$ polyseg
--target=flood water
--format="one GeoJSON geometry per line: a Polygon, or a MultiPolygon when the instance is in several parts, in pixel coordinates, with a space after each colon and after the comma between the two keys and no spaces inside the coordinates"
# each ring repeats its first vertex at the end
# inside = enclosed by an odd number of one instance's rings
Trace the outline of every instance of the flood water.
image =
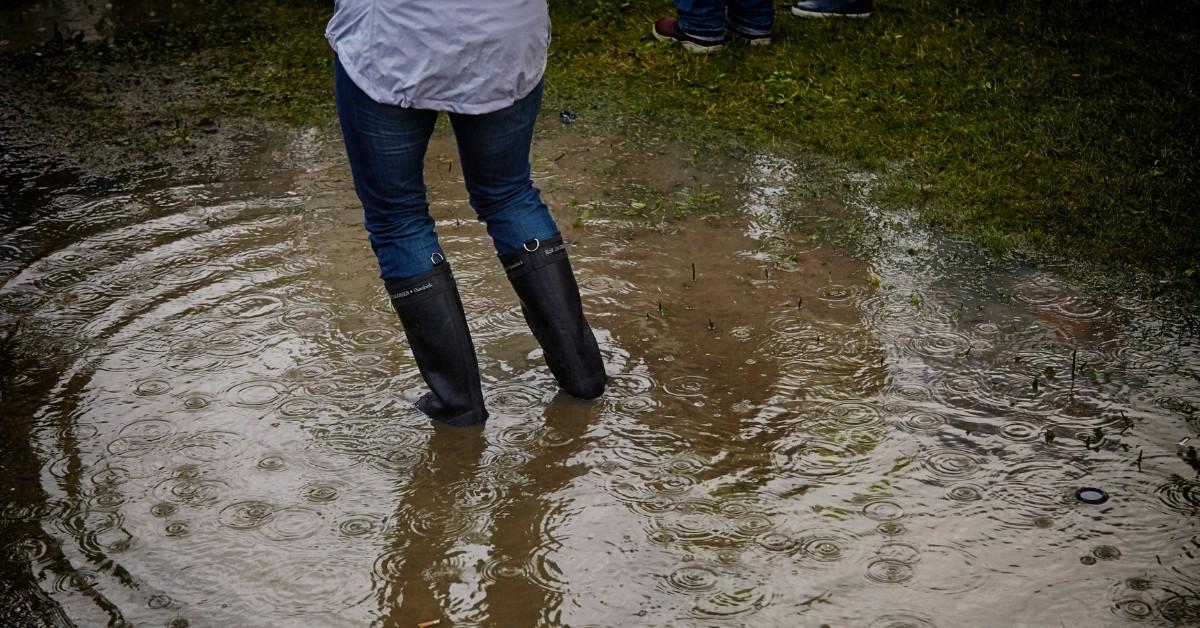
{"type": "Polygon", "coordinates": [[[185,14],[188,5],[177,0],[130,0],[114,2],[95,0],[11,0],[0,7],[0,49],[28,47],[54,40],[68,38],[91,42],[101,40],[132,24],[143,24],[161,21],[168,16],[177,18],[185,14]]]}
{"type": "MultiPolygon", "coordinates": [[[[268,147],[238,173],[179,180],[163,170],[121,183],[11,165],[0,248],[4,493],[0,505],[6,586],[33,602],[4,611],[11,625],[33,623],[33,609],[62,607],[57,621],[84,626],[408,626],[439,619],[442,626],[1200,626],[1200,482],[1178,443],[1200,429],[1200,355],[1196,338],[1167,307],[1135,297],[1101,300],[1055,272],[988,258],[966,244],[932,236],[862,202],[848,209],[867,214],[872,252],[856,259],[778,226],[778,211],[807,202],[786,192],[806,166],[768,155],[720,167],[690,162],[686,146],[650,152],[550,122],[538,141],[535,174],[563,229],[612,383],[602,399],[588,404],[559,395],[481,226],[471,219],[450,136],[436,136],[426,166],[433,209],[469,315],[492,419],[482,428],[434,428],[409,402],[424,388],[378,279],[338,140],[307,131],[268,147]],[[732,218],[663,223],[631,214],[650,212],[656,192],[675,200],[698,192],[720,194],[732,218]],[[1074,498],[1078,487],[1101,487],[1110,501],[1090,506],[1074,498]]],[[[834,174],[865,197],[872,177],[846,171],[834,174]]],[[[828,209],[812,204],[813,229],[828,209]]]]}

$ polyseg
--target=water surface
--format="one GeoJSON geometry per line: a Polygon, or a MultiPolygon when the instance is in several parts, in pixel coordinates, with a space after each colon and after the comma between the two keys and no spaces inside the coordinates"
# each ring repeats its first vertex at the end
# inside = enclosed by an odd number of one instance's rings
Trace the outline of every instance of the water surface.
{"type": "MultiPolygon", "coordinates": [[[[237,177],[179,180],[162,171],[133,182],[104,182],[31,168],[11,170],[0,249],[5,472],[12,479],[0,506],[5,575],[29,604],[6,611],[12,623],[31,621],[36,608],[62,608],[57,621],[79,625],[406,626],[440,618],[443,626],[1172,626],[1200,624],[1200,481],[1176,444],[1200,428],[1200,366],[1196,338],[1166,306],[1135,298],[1101,300],[1051,268],[1033,269],[983,256],[968,245],[935,237],[861,202],[848,209],[868,215],[875,253],[856,259],[779,227],[781,210],[806,203],[788,192],[806,166],[769,155],[716,168],[693,163],[685,146],[650,151],[562,128],[539,138],[534,173],[559,217],[611,379],[603,399],[584,404],[558,394],[485,234],[466,205],[451,138],[437,136],[426,162],[433,210],[468,311],[492,419],[481,429],[435,429],[410,403],[424,388],[376,273],[339,146],[303,132],[237,177]],[[735,218],[660,223],[652,214],[657,195],[674,202],[717,193],[735,218]],[[1080,486],[1102,487],[1112,499],[1102,505],[1081,505],[1073,495],[1080,486]]],[[[836,175],[865,196],[872,178],[846,171],[836,175]]],[[[829,206],[812,203],[814,230],[829,206]]]]}

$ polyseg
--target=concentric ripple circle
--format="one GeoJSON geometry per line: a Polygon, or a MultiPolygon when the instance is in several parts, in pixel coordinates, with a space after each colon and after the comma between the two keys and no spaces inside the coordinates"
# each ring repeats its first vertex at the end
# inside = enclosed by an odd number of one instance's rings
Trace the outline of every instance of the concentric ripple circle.
{"type": "Polygon", "coordinates": [[[719,578],[716,572],[706,567],[697,565],[679,567],[666,577],[666,584],[674,590],[688,593],[711,590],[716,586],[719,578]]]}
{"type": "Polygon", "coordinates": [[[256,528],[268,522],[275,513],[275,507],[265,501],[247,500],[231,504],[222,509],[218,516],[218,520],[221,525],[230,528],[243,530],[256,528]]]}
{"type": "Polygon", "coordinates": [[[840,561],[845,558],[858,547],[858,539],[850,533],[836,530],[826,530],[801,538],[799,542],[799,550],[806,559],[822,563],[830,563],[840,561]]]}
{"type": "Polygon", "coordinates": [[[325,516],[319,511],[301,506],[293,506],[274,510],[264,525],[259,526],[259,530],[265,537],[277,541],[295,541],[311,537],[324,527],[325,516]]]}
{"type": "Polygon", "coordinates": [[[866,570],[866,578],[873,583],[893,585],[906,583],[914,578],[914,572],[912,565],[895,560],[885,559],[875,559],[868,564],[866,570]]]}
{"type": "Polygon", "coordinates": [[[944,481],[958,481],[970,478],[978,474],[983,463],[982,459],[973,452],[963,449],[946,448],[931,451],[922,456],[921,462],[922,466],[935,480],[944,481]]]}
{"type": "Polygon", "coordinates": [[[384,526],[382,517],[369,514],[352,514],[343,517],[337,524],[338,535],[349,538],[365,538],[379,536],[383,531],[384,526]]]}
{"type": "Polygon", "coordinates": [[[868,503],[863,507],[862,512],[865,516],[876,521],[893,521],[904,517],[905,513],[903,507],[893,501],[883,500],[879,500],[868,503]]]}

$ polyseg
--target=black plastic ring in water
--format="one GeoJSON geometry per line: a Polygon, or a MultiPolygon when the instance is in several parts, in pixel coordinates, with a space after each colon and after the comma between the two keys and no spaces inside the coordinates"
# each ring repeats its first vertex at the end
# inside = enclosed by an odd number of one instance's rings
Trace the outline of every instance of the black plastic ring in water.
{"type": "Polygon", "coordinates": [[[1109,498],[1106,492],[1099,488],[1087,487],[1081,487],[1075,491],[1075,496],[1077,500],[1086,504],[1096,505],[1105,503],[1109,498]]]}

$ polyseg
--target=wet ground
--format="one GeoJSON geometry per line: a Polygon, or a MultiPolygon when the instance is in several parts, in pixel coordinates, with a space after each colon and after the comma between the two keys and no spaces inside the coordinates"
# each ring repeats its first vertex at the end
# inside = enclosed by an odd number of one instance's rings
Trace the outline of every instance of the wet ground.
{"type": "Polygon", "coordinates": [[[480,225],[471,220],[449,136],[435,137],[427,167],[434,214],[464,297],[492,418],[483,429],[436,429],[408,403],[423,387],[376,273],[337,138],[307,131],[266,147],[236,175],[179,177],[157,169],[136,180],[97,179],[9,154],[0,253],[5,495],[0,503],[9,623],[174,626],[410,626],[437,618],[443,626],[1200,626],[1200,480],[1180,441],[1200,428],[1200,353],[1195,335],[1168,306],[1136,298],[1101,299],[1055,272],[988,258],[966,244],[935,237],[865,203],[873,178],[849,171],[822,174],[855,191],[845,211],[866,217],[869,254],[853,258],[808,235],[827,221],[832,206],[797,197],[809,166],[768,155],[716,167],[677,146],[651,151],[562,125],[548,112],[534,171],[562,226],[612,380],[602,400],[584,404],[559,395],[480,225]],[[664,222],[671,206],[720,204],[724,217],[664,222]],[[1106,490],[1109,502],[1088,506],[1073,495],[1085,485],[1106,490]],[[808,224],[783,231],[780,211],[799,204],[808,224]]]}

